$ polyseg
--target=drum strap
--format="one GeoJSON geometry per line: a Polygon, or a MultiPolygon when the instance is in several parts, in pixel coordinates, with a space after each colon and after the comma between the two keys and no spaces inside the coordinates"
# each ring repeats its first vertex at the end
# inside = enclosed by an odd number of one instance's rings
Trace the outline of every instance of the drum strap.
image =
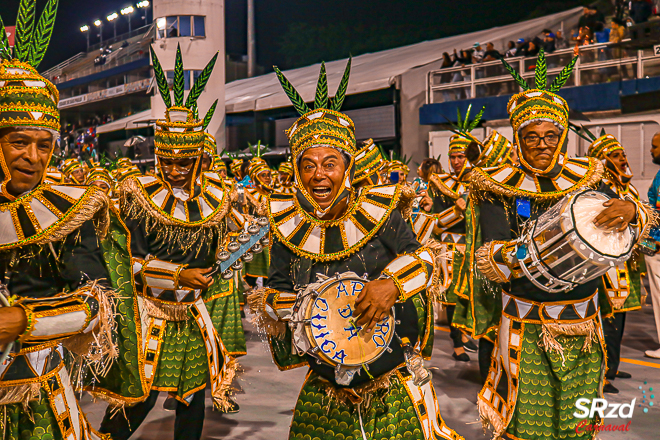
{"type": "Polygon", "coordinates": [[[311,283],[312,277],[312,268],[313,262],[311,259],[304,257],[300,257],[299,262],[299,268],[297,272],[294,276],[294,290],[304,289],[304,288],[311,283]]]}

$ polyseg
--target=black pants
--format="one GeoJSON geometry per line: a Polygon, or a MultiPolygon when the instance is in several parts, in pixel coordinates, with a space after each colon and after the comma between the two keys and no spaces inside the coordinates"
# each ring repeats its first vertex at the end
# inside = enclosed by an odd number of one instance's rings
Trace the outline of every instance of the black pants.
{"type": "Polygon", "coordinates": [[[449,323],[450,329],[450,338],[452,339],[454,348],[458,348],[463,347],[462,336],[462,332],[457,328],[451,325],[453,320],[454,310],[455,312],[455,306],[451,305],[446,306],[447,318],[449,323]]]}
{"type": "MultiPolygon", "coordinates": [[[[126,407],[124,411],[118,411],[112,417],[109,407],[98,431],[104,434],[110,434],[113,440],[127,440],[140,426],[156,403],[159,393],[158,391],[152,391],[146,400],[132,407],[126,407]]],[[[177,401],[174,435],[174,440],[197,440],[201,438],[205,415],[205,389],[194,394],[189,406],[177,401]]]]}
{"type": "Polygon", "coordinates": [[[606,379],[613,380],[618,370],[620,361],[621,345],[625,324],[626,312],[615,313],[613,318],[607,318],[603,319],[603,329],[607,352],[607,366],[606,379]]]}
{"type": "Polygon", "coordinates": [[[478,353],[478,357],[480,374],[482,381],[482,385],[486,380],[489,372],[491,361],[491,357],[494,349],[494,345],[495,344],[484,338],[479,339],[478,353]]]}

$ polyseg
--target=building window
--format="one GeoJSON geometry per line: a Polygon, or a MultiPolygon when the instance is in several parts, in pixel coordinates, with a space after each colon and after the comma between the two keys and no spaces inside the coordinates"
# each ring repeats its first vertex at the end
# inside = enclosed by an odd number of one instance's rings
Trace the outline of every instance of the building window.
{"type": "Polygon", "coordinates": [[[158,18],[156,21],[157,27],[157,39],[179,37],[205,37],[205,16],[193,16],[185,15],[183,16],[171,16],[158,18]]]}

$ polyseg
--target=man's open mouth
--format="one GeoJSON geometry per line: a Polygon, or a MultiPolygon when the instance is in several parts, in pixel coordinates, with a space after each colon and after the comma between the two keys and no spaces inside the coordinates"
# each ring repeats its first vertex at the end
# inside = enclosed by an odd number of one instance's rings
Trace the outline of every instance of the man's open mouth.
{"type": "Polygon", "coordinates": [[[320,186],[322,187],[317,187],[312,189],[313,194],[319,197],[326,197],[330,195],[331,193],[331,189],[330,187],[320,186]]]}

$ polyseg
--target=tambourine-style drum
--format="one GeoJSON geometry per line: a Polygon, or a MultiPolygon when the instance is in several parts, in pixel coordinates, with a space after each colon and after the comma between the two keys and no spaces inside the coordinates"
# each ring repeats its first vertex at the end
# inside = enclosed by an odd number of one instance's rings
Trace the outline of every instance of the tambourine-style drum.
{"type": "Polygon", "coordinates": [[[602,205],[611,197],[591,189],[566,196],[537,219],[526,224],[520,239],[518,253],[522,250],[524,255],[518,256],[521,268],[528,279],[536,286],[548,292],[555,293],[569,290],[603,275],[611,267],[618,266],[630,258],[635,242],[635,235],[631,226],[621,232],[598,228],[594,223],[594,219],[606,208],[602,205]]]}
{"type": "Polygon", "coordinates": [[[354,313],[355,301],[368,281],[350,273],[329,278],[306,293],[306,301],[302,304],[305,318],[305,333],[311,348],[308,353],[332,366],[357,367],[374,362],[387,350],[394,335],[394,312],[375,326],[370,333],[361,330],[361,327],[356,327],[354,313]]]}

